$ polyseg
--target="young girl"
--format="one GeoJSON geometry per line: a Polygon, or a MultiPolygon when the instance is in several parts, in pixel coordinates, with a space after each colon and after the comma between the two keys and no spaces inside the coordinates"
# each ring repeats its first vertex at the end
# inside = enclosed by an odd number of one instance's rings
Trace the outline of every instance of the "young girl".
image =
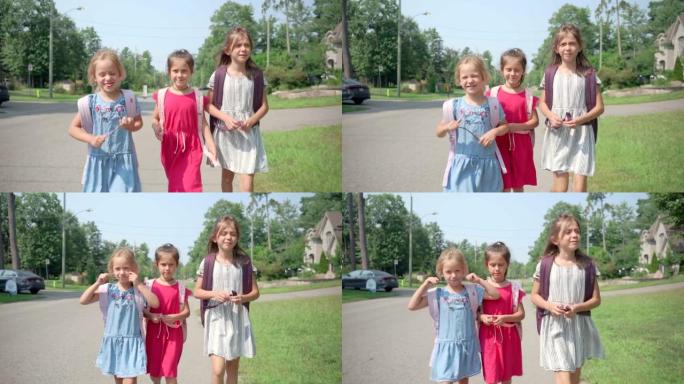
{"type": "Polygon", "coordinates": [[[253,181],[255,172],[268,172],[267,159],[259,127],[259,121],[269,112],[263,73],[252,60],[250,56],[253,46],[251,37],[246,29],[239,27],[228,33],[219,58],[219,66],[209,79],[208,85],[210,89],[208,96],[212,103],[209,109],[211,116],[211,127],[217,147],[219,161],[222,167],[222,192],[232,192],[232,185],[235,173],[240,174],[240,189],[244,192],[253,192],[253,181]]]}
{"type": "Polygon", "coordinates": [[[604,109],[600,88],[601,83],[584,54],[584,45],[578,28],[567,24],[560,27],[553,42],[552,63],[546,70],[540,86],[544,91],[541,96],[540,110],[546,116],[545,123],[546,127],[542,151],[542,167],[554,173],[552,192],[566,192],[569,184],[569,172],[574,174],[572,191],[583,192],[587,190],[587,176],[592,176],[595,168],[595,149],[597,122],[597,117],[603,113],[604,109]]]}
{"type": "Polygon", "coordinates": [[[240,236],[239,226],[235,219],[230,216],[224,216],[215,223],[208,244],[208,254],[199,265],[197,281],[195,287],[195,297],[201,300],[201,317],[204,327],[204,354],[210,356],[212,368],[212,383],[223,383],[224,373],[228,384],[237,383],[240,356],[251,358],[255,356],[255,346],[251,323],[248,312],[249,302],[256,300],[259,296],[255,273],[249,258],[238,244],[240,236]]]}
{"type": "Polygon", "coordinates": [[[500,68],[505,80],[505,84],[493,88],[487,95],[497,98],[501,105],[505,115],[509,131],[508,135],[496,137],[496,142],[508,173],[502,173],[503,191],[523,192],[524,185],[536,185],[536,172],[533,158],[534,138],[534,130],[539,123],[536,108],[538,100],[533,94],[522,86],[526,69],[526,57],[522,50],[515,48],[505,51],[502,55],[500,61],[500,68]]]}
{"type": "Polygon", "coordinates": [[[532,290],[532,301],[537,307],[537,328],[540,333],[540,364],[544,369],[554,371],[556,384],[576,384],[580,382],[581,368],[586,360],[592,358],[603,358],[604,354],[598,331],[592,320],[590,310],[600,305],[600,294],[597,278],[598,270],[589,257],[579,250],[580,241],[579,222],[570,214],[563,214],[550,226],[549,237],[541,261],[537,263],[532,290]]]}
{"type": "Polygon", "coordinates": [[[147,370],[153,383],[160,384],[162,376],[166,378],[166,384],[176,384],[177,370],[182,352],[186,329],[185,320],[190,314],[187,297],[192,294],[183,284],[175,280],[174,276],[179,263],[179,253],[177,248],[170,244],[166,244],[157,248],[155,252],[155,262],[161,277],[148,282],[150,289],[159,299],[160,304],[158,308],[144,312],[147,319],[146,349],[148,359],[147,370]]]}
{"type": "Polygon", "coordinates": [[[102,49],[93,56],[88,67],[88,81],[96,86],[96,92],[78,100],[78,112],[74,117],[69,128],[69,134],[76,139],[88,144],[88,154],[83,173],[82,182],[84,192],[141,192],[141,186],[138,171],[138,163],[132,133],[141,129],[142,123],[139,104],[133,92],[120,89],[121,82],[126,78],[126,72],[116,53],[108,49],[102,49]]]}
{"type": "Polygon", "coordinates": [[[153,94],[153,98],[157,103],[154,110],[152,126],[158,139],[162,142],[161,149],[161,159],[168,181],[168,192],[202,192],[202,183],[200,169],[203,153],[206,153],[209,160],[212,164],[217,164],[215,147],[212,135],[205,119],[203,111],[208,109],[209,102],[207,96],[202,96],[199,90],[190,87],[189,82],[194,70],[194,60],[191,54],[185,50],[178,50],[170,54],[167,59],[167,71],[171,83],[170,87],[162,89],[157,93],[153,94]]]}
{"type": "Polygon", "coordinates": [[[477,309],[481,304],[483,299],[499,299],[499,293],[492,284],[472,273],[468,274],[468,268],[464,255],[456,248],[449,248],[442,252],[437,261],[436,269],[437,277],[428,277],[409,300],[408,309],[415,310],[428,307],[434,322],[436,337],[431,359],[431,380],[446,383],[458,382],[460,384],[468,383],[468,378],[480,373],[480,351],[476,329],[477,309]],[[436,286],[443,276],[448,287],[431,289],[436,286]],[[463,279],[481,285],[463,285],[463,279]]]}
{"type": "Polygon", "coordinates": [[[476,56],[468,55],[461,59],[456,67],[455,76],[466,93],[464,97],[447,100],[443,105],[443,117],[436,130],[437,136],[442,138],[449,133],[450,145],[450,152],[443,180],[444,191],[455,192],[500,192],[503,188],[500,165],[497,161],[497,146],[491,144],[495,142],[495,137],[507,132],[503,111],[496,99],[485,97],[485,88],[489,80],[489,75],[482,59],[476,56]]]}
{"type": "Polygon", "coordinates": [[[490,275],[489,281],[498,291],[501,297],[497,300],[488,300],[483,303],[480,318],[482,324],[479,329],[479,336],[482,352],[482,360],[484,381],[489,384],[494,383],[510,384],[512,376],[522,376],[521,327],[520,323],[525,315],[522,300],[525,294],[518,283],[506,280],[508,266],[510,262],[510,252],[507,246],[501,242],[496,242],[486,248],[485,255],[485,264],[490,275]]]}
{"type": "Polygon", "coordinates": [[[156,308],[160,305],[157,296],[148,289],[143,282],[138,279],[139,269],[132,251],[127,248],[119,248],[113,252],[108,263],[108,273],[99,274],[97,281],[86,290],[80,297],[80,303],[84,305],[99,301],[105,324],[100,351],[96,360],[96,364],[101,370],[103,374],[114,375],[115,383],[120,384],[125,383],[129,384],[137,382],[137,376],[146,373],[146,361],[143,320],[143,308],[147,305],[151,308],[156,308]],[[111,285],[107,282],[112,275],[119,283],[111,285]]]}

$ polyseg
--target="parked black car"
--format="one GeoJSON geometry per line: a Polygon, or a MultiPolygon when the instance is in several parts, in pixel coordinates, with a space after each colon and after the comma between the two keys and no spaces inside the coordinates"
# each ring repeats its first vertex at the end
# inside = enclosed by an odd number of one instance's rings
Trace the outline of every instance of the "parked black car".
{"type": "Polygon", "coordinates": [[[46,288],[43,278],[29,271],[8,269],[4,270],[0,270],[0,292],[4,292],[6,281],[14,277],[17,287],[17,293],[24,291],[30,291],[33,295],[46,288]]]}
{"type": "Polygon", "coordinates": [[[349,79],[343,79],[342,101],[350,100],[357,104],[361,104],[365,100],[371,98],[369,88],[365,85],[355,80],[349,79]]]}
{"type": "Polygon", "coordinates": [[[376,289],[379,290],[384,289],[387,293],[398,287],[398,282],[395,276],[383,271],[377,270],[356,270],[342,276],[342,288],[366,289],[367,280],[374,279],[376,283],[376,289]]]}
{"type": "Polygon", "coordinates": [[[8,88],[5,85],[1,84],[0,85],[0,104],[1,106],[3,102],[8,101],[10,100],[10,96],[8,88]]]}

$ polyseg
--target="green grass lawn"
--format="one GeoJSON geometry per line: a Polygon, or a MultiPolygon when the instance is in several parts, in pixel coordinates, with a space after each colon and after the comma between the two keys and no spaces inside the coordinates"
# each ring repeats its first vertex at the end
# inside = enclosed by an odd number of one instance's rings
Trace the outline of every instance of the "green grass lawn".
{"type": "Polygon", "coordinates": [[[342,105],[342,113],[348,113],[361,111],[370,109],[370,107],[361,105],[351,104],[345,103],[343,104],[342,105]]]}
{"type": "Polygon", "coordinates": [[[583,379],[595,384],[626,383],[654,384],[659,383],[681,383],[684,376],[684,334],[681,320],[684,316],[684,295],[681,289],[657,293],[603,298],[601,306],[592,311],[592,316],[600,333],[606,356],[605,360],[588,361],[582,372],[583,379]]]}
{"type": "Polygon", "coordinates": [[[421,101],[444,100],[462,95],[465,93],[460,89],[456,89],[451,94],[441,93],[414,93],[402,92],[400,97],[396,97],[396,88],[370,88],[371,95],[371,99],[384,100],[404,100],[421,101]]]}
{"type": "Polygon", "coordinates": [[[341,280],[338,279],[334,280],[317,282],[313,282],[310,284],[305,285],[287,286],[278,287],[260,288],[259,290],[261,294],[267,294],[282,293],[303,291],[310,290],[325,288],[336,287],[341,287],[341,280]]]}
{"type": "Polygon", "coordinates": [[[40,293],[40,292],[34,295],[27,292],[23,292],[13,296],[5,292],[0,292],[0,304],[12,303],[17,302],[35,300],[44,298],[45,296],[40,293]]]}
{"type": "Polygon", "coordinates": [[[255,301],[250,308],[250,316],[253,324],[257,353],[255,359],[240,359],[240,382],[248,384],[275,383],[335,384],[341,382],[341,305],[339,296],[328,296],[314,299],[263,302],[255,301]]]}
{"type": "Polygon", "coordinates": [[[293,131],[281,132],[272,132],[263,134],[266,151],[268,155],[269,172],[255,176],[255,191],[272,191],[289,192],[296,191],[329,192],[342,190],[341,183],[342,170],[341,137],[341,125],[320,127],[309,127],[293,131]]]}
{"type": "Polygon", "coordinates": [[[684,190],[684,155],[680,144],[684,139],[684,132],[681,128],[684,117],[684,111],[677,111],[633,116],[609,116],[600,119],[599,132],[596,151],[597,155],[595,176],[589,179],[588,185],[589,191],[652,192],[672,192],[684,190]]]}
{"type": "Polygon", "coordinates": [[[661,101],[680,99],[684,98],[684,91],[677,91],[664,94],[644,95],[633,96],[613,97],[604,97],[604,105],[615,105],[630,104],[645,103],[661,101]]]}
{"type": "Polygon", "coordinates": [[[342,302],[345,303],[364,300],[384,298],[399,296],[397,291],[388,292],[382,291],[378,291],[374,293],[369,291],[362,290],[346,289],[342,289],[342,302]]]}
{"type": "Polygon", "coordinates": [[[341,103],[341,96],[332,96],[308,98],[290,99],[285,99],[274,96],[269,96],[268,101],[269,109],[281,109],[304,108],[314,107],[335,106],[339,106],[341,103]]]}

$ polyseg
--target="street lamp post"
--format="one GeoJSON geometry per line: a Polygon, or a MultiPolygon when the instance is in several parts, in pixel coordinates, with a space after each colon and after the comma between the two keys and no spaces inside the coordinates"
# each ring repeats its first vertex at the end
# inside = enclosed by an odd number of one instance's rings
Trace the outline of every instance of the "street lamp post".
{"type": "MultiPolygon", "coordinates": [[[[55,10],[54,5],[51,8],[49,18],[49,97],[53,99],[53,20],[55,16],[55,10]]],[[[66,15],[69,12],[76,10],[82,10],[86,8],[80,6],[69,10],[63,13],[66,15]]]]}
{"type": "MultiPolygon", "coordinates": [[[[62,248],[61,271],[61,284],[62,288],[65,288],[65,271],[66,249],[66,219],[67,215],[66,206],[66,193],[63,193],[63,200],[62,225],[62,248]]],[[[92,212],[92,209],[89,208],[78,212],[73,216],[75,217],[79,214],[85,212],[92,212]]]]}
{"type": "MultiPolygon", "coordinates": [[[[409,227],[409,260],[408,264],[409,274],[409,287],[412,287],[412,259],[413,249],[412,242],[413,223],[412,216],[413,218],[412,201],[412,194],[410,197],[410,204],[409,227]]],[[[437,215],[437,212],[432,212],[421,217],[422,218],[429,216],[437,215]]]]}

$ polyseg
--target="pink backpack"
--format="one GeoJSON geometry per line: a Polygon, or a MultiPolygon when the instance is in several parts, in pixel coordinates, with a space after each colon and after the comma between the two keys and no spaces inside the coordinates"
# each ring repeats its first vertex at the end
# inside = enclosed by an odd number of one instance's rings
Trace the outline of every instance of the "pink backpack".
{"type": "MultiPolygon", "coordinates": [[[[533,95],[532,91],[525,87],[524,94],[525,92],[526,109],[528,120],[532,118],[533,104],[533,95]]],[[[526,131],[519,131],[511,132],[516,134],[527,135],[529,134],[534,147],[535,137],[535,133],[534,129],[526,131]]],[[[496,86],[490,89],[490,95],[492,97],[497,98],[499,90],[500,90],[501,86],[496,86]]]]}
{"type": "MultiPolygon", "coordinates": [[[[206,146],[203,133],[204,119],[204,110],[203,95],[197,88],[193,88],[196,102],[197,120],[198,135],[201,143],[203,153],[214,167],[221,166],[217,161],[212,161],[211,155],[206,146]]],[[[164,126],[165,106],[164,102],[166,93],[168,90],[168,86],[167,88],[163,88],[158,91],[157,102],[160,119],[160,125],[163,132],[164,126]]]]}

